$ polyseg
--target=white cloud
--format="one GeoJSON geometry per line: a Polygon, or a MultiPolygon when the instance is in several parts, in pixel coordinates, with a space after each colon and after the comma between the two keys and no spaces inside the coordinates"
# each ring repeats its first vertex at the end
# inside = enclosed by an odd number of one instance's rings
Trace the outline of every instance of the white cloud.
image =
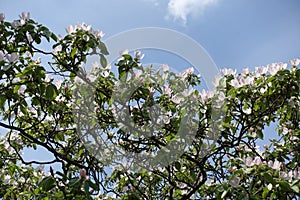
{"type": "Polygon", "coordinates": [[[171,16],[175,19],[173,20],[178,20],[182,21],[184,25],[186,24],[188,16],[191,15],[195,15],[202,14],[206,8],[212,5],[214,5],[219,1],[217,0],[169,0],[168,7],[168,11],[169,15],[167,16],[171,16]]]}

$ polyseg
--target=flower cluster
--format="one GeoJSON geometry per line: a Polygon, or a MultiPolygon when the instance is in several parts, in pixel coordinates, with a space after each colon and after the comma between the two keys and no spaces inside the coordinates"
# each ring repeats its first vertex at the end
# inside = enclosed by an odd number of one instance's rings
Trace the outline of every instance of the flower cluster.
{"type": "Polygon", "coordinates": [[[96,38],[101,39],[104,35],[105,34],[101,31],[99,30],[95,30],[90,26],[92,25],[88,25],[84,23],[78,23],[77,25],[73,26],[74,25],[69,25],[66,29],[67,33],[70,34],[74,33],[79,30],[82,30],[90,33],[94,35],[96,38]]]}
{"type": "MultiPolygon", "coordinates": [[[[229,68],[225,68],[221,70],[221,73],[226,77],[232,75],[234,78],[230,81],[230,85],[234,87],[234,88],[238,88],[249,85],[253,85],[255,79],[267,74],[268,73],[272,76],[276,74],[278,71],[283,70],[287,68],[287,63],[284,63],[280,62],[278,63],[274,63],[268,64],[265,68],[264,66],[256,67],[255,68],[255,72],[251,73],[249,72],[249,68],[243,69],[241,74],[236,74],[236,70],[231,69],[229,68]]],[[[290,65],[296,67],[300,64],[300,59],[294,59],[289,61],[290,65]]]]}

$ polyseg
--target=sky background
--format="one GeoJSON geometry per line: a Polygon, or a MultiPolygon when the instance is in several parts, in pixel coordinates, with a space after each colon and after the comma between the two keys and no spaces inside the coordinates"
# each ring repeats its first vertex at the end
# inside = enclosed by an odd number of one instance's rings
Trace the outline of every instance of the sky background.
{"type": "MultiPolygon", "coordinates": [[[[64,35],[66,34],[65,28],[70,24],[74,25],[78,22],[84,22],[87,24],[91,24],[93,28],[102,30],[105,34],[103,41],[108,38],[121,32],[136,28],[151,27],[160,27],[175,30],[187,35],[195,40],[204,47],[219,68],[237,68],[240,72],[242,68],[249,67],[251,71],[257,66],[266,65],[273,62],[286,62],[291,59],[300,58],[300,0],[294,0],[174,0],[80,0],[53,0],[49,1],[35,0],[17,0],[9,1],[0,0],[0,11],[6,14],[6,20],[11,21],[18,18],[21,12],[26,11],[30,12],[32,18],[50,28],[54,33],[64,35]]],[[[40,153],[39,158],[43,158],[40,153]]]]}
{"type": "Polygon", "coordinates": [[[83,1],[75,0],[55,0],[49,1],[27,0],[20,0],[8,1],[0,0],[0,12],[4,12],[7,20],[17,19],[19,14],[23,11],[30,11],[32,18],[48,27],[55,33],[65,35],[65,28],[71,24],[75,25],[78,22],[84,22],[92,25],[94,29],[101,29],[105,34],[103,40],[118,33],[135,28],[150,27],[160,27],[167,28],[178,31],[187,35],[194,39],[206,49],[219,68],[229,67],[238,69],[249,67],[253,70],[255,66],[265,65],[274,62],[287,62],[288,60],[300,57],[300,0],[244,0],[125,0],[87,0],[83,1]]]}

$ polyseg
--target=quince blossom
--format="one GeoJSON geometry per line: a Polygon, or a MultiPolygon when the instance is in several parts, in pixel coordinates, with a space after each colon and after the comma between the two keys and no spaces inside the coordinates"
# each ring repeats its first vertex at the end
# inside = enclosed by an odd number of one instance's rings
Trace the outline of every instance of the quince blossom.
{"type": "Polygon", "coordinates": [[[22,12],[21,17],[22,20],[26,20],[25,21],[30,19],[30,12],[22,12]]]}
{"type": "Polygon", "coordinates": [[[268,70],[271,75],[275,75],[279,70],[282,70],[286,68],[287,66],[287,64],[285,63],[273,63],[271,64],[270,64],[266,67],[268,67],[268,70]]]}
{"type": "Polygon", "coordinates": [[[221,73],[225,76],[231,75],[235,75],[236,74],[236,70],[234,70],[229,68],[225,68],[221,70],[221,73]]]}
{"type": "Polygon", "coordinates": [[[250,73],[249,68],[244,68],[246,69],[242,69],[242,75],[245,76],[249,74],[250,73]]]}
{"type": "Polygon", "coordinates": [[[169,87],[168,85],[164,85],[163,88],[163,93],[167,95],[171,95],[172,91],[169,87]]]}
{"type": "Polygon", "coordinates": [[[207,101],[208,99],[212,97],[213,97],[213,92],[211,91],[207,91],[203,89],[199,94],[199,98],[201,99],[202,103],[208,102],[207,101]]]}
{"type": "Polygon", "coordinates": [[[74,33],[76,30],[76,28],[71,25],[69,25],[66,29],[67,33],[70,34],[74,33]]]}
{"type": "Polygon", "coordinates": [[[262,67],[255,67],[255,73],[257,77],[267,73],[268,71],[268,67],[260,66],[262,67]]]}
{"type": "Polygon", "coordinates": [[[5,59],[5,55],[3,51],[1,49],[0,52],[0,61],[6,60],[5,59]]]}
{"type": "Polygon", "coordinates": [[[16,62],[19,58],[19,56],[15,53],[11,53],[13,54],[7,54],[6,56],[9,62],[12,63],[16,62]]]}
{"type": "Polygon", "coordinates": [[[169,66],[167,64],[163,64],[161,68],[162,68],[164,72],[169,71],[169,66]]]}
{"type": "Polygon", "coordinates": [[[185,78],[189,75],[194,73],[194,68],[192,67],[193,68],[189,68],[181,72],[180,75],[182,78],[185,78]]]}
{"type": "Polygon", "coordinates": [[[294,59],[289,61],[290,65],[295,66],[297,67],[300,63],[300,59],[294,59]]]}

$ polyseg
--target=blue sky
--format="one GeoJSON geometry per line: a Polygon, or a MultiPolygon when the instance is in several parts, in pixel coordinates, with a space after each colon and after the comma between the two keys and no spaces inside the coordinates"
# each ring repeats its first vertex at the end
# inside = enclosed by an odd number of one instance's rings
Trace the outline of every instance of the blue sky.
{"type": "MultiPolygon", "coordinates": [[[[294,0],[182,0],[111,0],[107,1],[101,0],[53,0],[49,1],[27,0],[28,1],[20,0],[8,1],[0,0],[0,12],[4,12],[7,20],[15,20],[22,11],[29,11],[32,18],[48,27],[54,32],[58,34],[64,35],[66,26],[80,22],[84,22],[93,26],[93,28],[102,30],[105,34],[104,41],[109,37],[121,32],[135,28],[152,27],[158,27],[167,28],[178,31],[187,35],[195,40],[205,48],[219,68],[229,67],[237,68],[240,72],[242,68],[249,67],[253,70],[255,66],[265,65],[274,62],[287,62],[288,60],[300,57],[300,0],[294,0]]],[[[44,159],[43,154],[44,150],[40,150],[39,159],[44,159]]]]}
{"type": "Polygon", "coordinates": [[[274,62],[286,61],[300,56],[300,1],[296,0],[188,0],[111,0],[107,1],[101,0],[87,0],[83,1],[75,0],[70,1],[52,0],[53,1],[23,0],[8,1],[0,0],[0,12],[4,12],[8,20],[16,19],[22,11],[31,11],[31,17],[37,21],[46,25],[54,32],[60,34],[65,34],[65,28],[70,24],[75,24],[78,22],[84,22],[91,25],[96,29],[100,29],[106,34],[103,40],[118,33],[135,28],[150,27],[161,27],[176,30],[189,36],[194,39],[206,49],[219,68],[230,67],[240,69],[246,67],[254,68],[255,66],[264,65],[274,62]]]}

